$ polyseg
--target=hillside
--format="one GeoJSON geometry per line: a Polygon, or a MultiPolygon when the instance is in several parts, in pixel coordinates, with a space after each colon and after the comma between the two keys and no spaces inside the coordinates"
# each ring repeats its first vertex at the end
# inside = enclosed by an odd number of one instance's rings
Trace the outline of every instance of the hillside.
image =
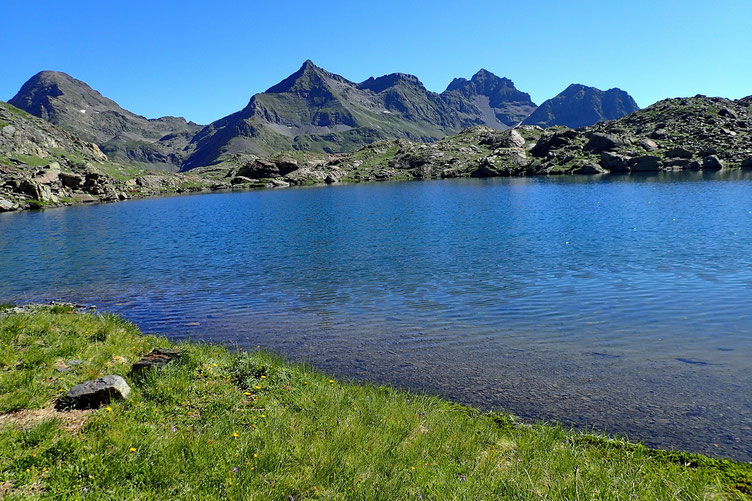
{"type": "Polygon", "coordinates": [[[44,119],[90,142],[96,143],[112,160],[154,169],[177,171],[183,160],[183,150],[202,126],[178,117],[167,117],[148,119],[124,109],[112,100],[105,97],[85,83],[61,72],[44,71],[34,75],[8,103],[31,114],[44,119]]]}
{"type": "Polygon", "coordinates": [[[83,203],[124,200],[133,197],[210,188],[218,183],[208,175],[180,174],[152,171],[114,162],[103,153],[95,143],[85,141],[76,136],[9,104],[0,101],[0,212],[31,208],[38,208],[83,203]]]}

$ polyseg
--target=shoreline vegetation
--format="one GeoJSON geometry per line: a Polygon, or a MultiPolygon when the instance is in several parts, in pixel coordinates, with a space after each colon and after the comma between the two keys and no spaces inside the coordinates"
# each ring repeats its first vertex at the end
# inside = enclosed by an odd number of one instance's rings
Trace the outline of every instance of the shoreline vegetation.
{"type": "Polygon", "coordinates": [[[10,499],[324,499],[752,499],[752,465],[685,452],[655,450],[619,439],[568,430],[554,423],[527,424],[501,412],[483,412],[438,398],[376,385],[338,381],[308,366],[290,363],[263,351],[237,352],[218,345],[174,341],[142,334],[135,325],[115,315],[86,312],[69,305],[0,306],[0,497],[10,499]],[[107,375],[123,376],[132,390],[126,399],[111,401],[93,409],[60,411],[54,405],[74,385],[107,375]],[[155,348],[179,350],[180,358],[161,368],[135,374],[130,367],[155,348]]]}

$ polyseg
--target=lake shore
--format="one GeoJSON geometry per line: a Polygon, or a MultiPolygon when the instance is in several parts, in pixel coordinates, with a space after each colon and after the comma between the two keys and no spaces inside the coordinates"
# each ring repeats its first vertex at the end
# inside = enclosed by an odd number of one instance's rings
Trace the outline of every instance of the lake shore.
{"type": "Polygon", "coordinates": [[[497,412],[484,413],[443,399],[376,386],[337,381],[307,366],[291,364],[265,352],[234,352],[220,346],[174,342],[141,334],[134,325],[114,315],[92,315],[61,305],[26,309],[0,316],[1,365],[0,432],[3,477],[0,492],[11,498],[62,496],[92,498],[105,494],[127,499],[150,497],[230,497],[372,499],[520,498],[575,499],[636,497],[640,499],[701,498],[745,499],[752,495],[752,465],[681,452],[658,451],[617,439],[566,430],[554,424],[523,424],[511,415],[497,412]],[[123,376],[132,388],[130,396],[94,409],[66,412],[53,410],[56,400],[77,383],[111,374],[123,376]],[[180,350],[180,360],[136,378],[130,366],[156,347],[180,350]]]}

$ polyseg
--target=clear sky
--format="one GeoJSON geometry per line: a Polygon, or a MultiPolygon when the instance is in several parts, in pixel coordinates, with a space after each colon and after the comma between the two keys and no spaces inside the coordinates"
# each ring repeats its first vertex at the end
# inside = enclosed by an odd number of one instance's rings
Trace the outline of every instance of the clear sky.
{"type": "Polygon", "coordinates": [[[127,109],[151,118],[166,115],[181,116],[205,124],[244,107],[252,94],[263,91],[296,70],[307,59],[328,70],[354,81],[394,72],[414,73],[431,91],[442,92],[454,77],[469,77],[482,67],[511,79],[538,104],[555,95],[574,82],[606,89],[617,86],[631,93],[641,107],[663,98],[701,94],[738,98],[752,94],[752,0],[634,0],[630,1],[578,0],[494,0],[439,2],[417,1],[246,1],[205,0],[108,2],[81,0],[4,0],[2,10],[2,62],[0,66],[0,99],[9,100],[29,77],[43,69],[63,71],[86,82],[127,109]]]}

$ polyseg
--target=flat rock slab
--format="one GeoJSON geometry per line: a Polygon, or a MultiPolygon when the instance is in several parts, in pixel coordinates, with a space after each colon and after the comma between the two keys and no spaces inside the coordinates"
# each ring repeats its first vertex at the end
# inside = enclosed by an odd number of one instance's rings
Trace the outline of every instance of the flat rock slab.
{"type": "Polygon", "coordinates": [[[156,348],[132,365],[131,373],[135,375],[139,375],[153,369],[160,369],[172,362],[180,358],[180,354],[178,350],[164,349],[156,348]]]}
{"type": "Polygon", "coordinates": [[[84,382],[73,387],[56,404],[56,409],[85,409],[98,407],[115,399],[122,399],[127,398],[131,390],[128,384],[121,376],[113,375],[109,375],[104,377],[84,382]]]}

